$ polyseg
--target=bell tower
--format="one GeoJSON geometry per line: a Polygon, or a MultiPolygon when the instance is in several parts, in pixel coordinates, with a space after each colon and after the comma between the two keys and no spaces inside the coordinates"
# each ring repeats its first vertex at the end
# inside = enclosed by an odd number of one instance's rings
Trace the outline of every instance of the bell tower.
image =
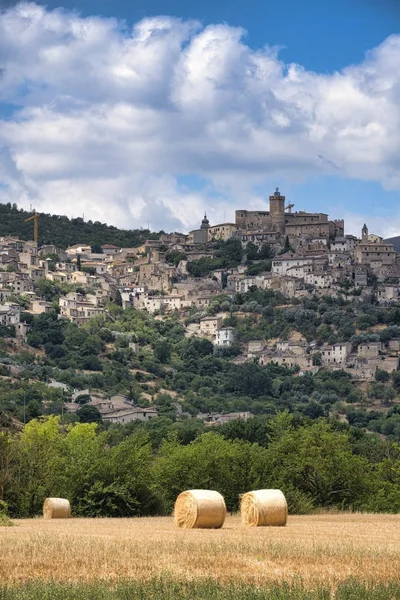
{"type": "Polygon", "coordinates": [[[364,242],[368,242],[368,234],[369,234],[367,225],[365,223],[362,229],[362,241],[364,242]]]}
{"type": "Polygon", "coordinates": [[[272,225],[272,230],[280,233],[285,236],[285,197],[280,194],[279,188],[276,188],[274,194],[269,197],[271,221],[272,225]]]}

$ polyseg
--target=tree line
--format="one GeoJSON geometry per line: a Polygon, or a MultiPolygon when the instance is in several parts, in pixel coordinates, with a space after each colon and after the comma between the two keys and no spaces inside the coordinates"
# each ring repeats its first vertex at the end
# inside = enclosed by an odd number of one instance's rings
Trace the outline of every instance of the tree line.
{"type": "MultiPolygon", "coordinates": [[[[65,248],[77,242],[91,245],[94,251],[100,252],[103,244],[107,243],[123,247],[135,247],[141,245],[148,239],[158,239],[161,232],[153,233],[146,229],[124,230],[97,221],[85,220],[81,217],[71,219],[65,216],[40,213],[39,220],[39,245],[50,244],[65,248]]],[[[22,209],[18,209],[17,205],[6,204],[0,204],[0,236],[17,236],[23,240],[33,240],[33,223],[24,221],[33,214],[22,209]]]]}
{"type": "Polygon", "coordinates": [[[31,420],[19,433],[0,432],[0,500],[7,503],[11,517],[30,517],[41,513],[43,500],[50,495],[69,498],[74,515],[87,517],[106,516],[115,517],[170,514],[177,495],[184,489],[198,488],[215,489],[224,495],[229,512],[238,510],[239,495],[252,489],[279,488],[285,493],[291,513],[307,513],[316,509],[347,509],[377,512],[398,512],[400,508],[400,447],[353,428],[323,419],[313,422],[297,421],[285,410],[263,423],[258,432],[259,442],[250,441],[252,434],[248,423],[234,422],[219,430],[201,433],[186,443],[172,429],[157,448],[150,436],[142,427],[120,439],[113,433],[102,430],[96,424],[80,423],[63,426],[56,416],[31,420]]]}

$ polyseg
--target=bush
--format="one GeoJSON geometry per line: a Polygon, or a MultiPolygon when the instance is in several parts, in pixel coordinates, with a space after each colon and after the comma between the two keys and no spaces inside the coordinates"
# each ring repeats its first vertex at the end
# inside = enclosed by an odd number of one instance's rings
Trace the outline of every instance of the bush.
{"type": "Polygon", "coordinates": [[[376,372],[375,378],[377,382],[385,383],[389,381],[390,377],[389,373],[387,371],[381,370],[378,369],[376,372]]]}
{"type": "Polygon", "coordinates": [[[2,500],[0,500],[0,526],[13,526],[13,522],[9,519],[8,512],[8,506],[6,502],[2,500]]]}

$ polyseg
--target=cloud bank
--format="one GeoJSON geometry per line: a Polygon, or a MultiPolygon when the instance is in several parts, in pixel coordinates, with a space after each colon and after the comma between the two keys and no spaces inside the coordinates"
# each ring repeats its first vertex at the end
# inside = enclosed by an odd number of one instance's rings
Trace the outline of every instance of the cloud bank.
{"type": "Polygon", "coordinates": [[[202,25],[164,16],[143,20],[129,30],[118,20],[94,17],[81,18],[78,14],[61,10],[50,11],[33,3],[21,3],[0,13],[0,113],[5,115],[0,122],[0,201],[36,206],[37,210],[85,217],[127,227],[150,226],[155,229],[186,230],[197,226],[206,208],[213,223],[232,219],[235,207],[265,207],[265,201],[257,191],[267,181],[303,181],[310,177],[332,175],[380,182],[385,189],[400,189],[400,35],[392,35],[378,47],[368,52],[363,62],[331,74],[316,74],[296,64],[283,64],[276,49],[267,47],[255,51],[244,43],[244,31],[225,25],[202,25]]]}

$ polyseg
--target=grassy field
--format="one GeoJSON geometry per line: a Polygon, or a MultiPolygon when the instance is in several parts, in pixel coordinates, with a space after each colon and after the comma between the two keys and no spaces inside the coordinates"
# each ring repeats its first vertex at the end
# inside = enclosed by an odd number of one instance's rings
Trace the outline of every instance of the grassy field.
{"type": "Polygon", "coordinates": [[[349,599],[374,598],[381,600],[400,598],[400,515],[335,514],[291,517],[286,528],[243,529],[238,517],[228,517],[222,530],[180,530],[175,527],[172,518],[117,519],[15,520],[16,527],[0,529],[0,596],[3,600],[26,598],[195,598],[270,598],[329,599],[331,590],[337,590],[337,598],[349,599]],[[43,581],[49,582],[44,594],[43,581]]]}

